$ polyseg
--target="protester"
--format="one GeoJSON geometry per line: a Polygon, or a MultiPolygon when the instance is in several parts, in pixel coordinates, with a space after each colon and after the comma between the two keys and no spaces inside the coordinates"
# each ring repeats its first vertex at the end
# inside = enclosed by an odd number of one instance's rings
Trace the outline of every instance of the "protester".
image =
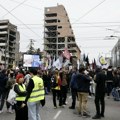
{"type": "Polygon", "coordinates": [[[30,71],[27,71],[25,76],[24,79],[24,84],[27,86],[29,82],[29,80],[31,77],[30,73],[28,72],[30,71]]]}
{"type": "Polygon", "coordinates": [[[77,88],[76,84],[77,86],[76,81],[77,67],[73,67],[72,70],[72,74],[70,84],[71,91],[72,97],[72,105],[68,108],[71,109],[75,109],[76,103],[77,89],[77,88]]]}
{"type": "Polygon", "coordinates": [[[7,101],[10,90],[12,89],[15,83],[15,80],[13,71],[10,71],[9,78],[6,85],[7,91],[6,100],[7,112],[12,113],[13,113],[14,107],[15,106],[11,104],[7,101]]]}
{"type": "Polygon", "coordinates": [[[119,71],[115,70],[113,72],[113,85],[112,94],[115,101],[120,101],[120,76],[119,78],[118,72],[119,71]]]}
{"type": "Polygon", "coordinates": [[[79,74],[76,75],[77,89],[78,98],[79,102],[78,100],[79,103],[78,110],[79,115],[81,115],[85,117],[90,117],[90,116],[87,111],[87,101],[89,93],[90,82],[91,80],[89,76],[87,74],[86,76],[85,69],[81,67],[79,70],[79,74]]]}
{"type": "Polygon", "coordinates": [[[58,98],[59,102],[59,106],[62,107],[62,102],[61,89],[61,81],[58,70],[55,70],[52,77],[51,78],[51,86],[53,97],[53,103],[55,110],[57,107],[57,103],[56,102],[57,96],[58,94],[59,100],[58,98]]]}
{"type": "Polygon", "coordinates": [[[3,111],[3,108],[6,96],[7,91],[6,87],[8,79],[7,75],[7,71],[5,69],[1,71],[0,74],[0,99],[1,97],[0,106],[0,115],[3,111]]]}
{"type": "Polygon", "coordinates": [[[28,119],[31,120],[41,120],[40,113],[40,101],[45,99],[45,95],[44,86],[43,80],[39,77],[37,75],[37,70],[35,69],[30,69],[31,80],[30,78],[27,88],[27,95],[25,101],[22,105],[23,106],[29,105],[28,106],[28,119]]]}
{"type": "Polygon", "coordinates": [[[15,112],[15,120],[28,120],[28,110],[27,105],[23,107],[22,105],[25,100],[26,94],[27,94],[25,86],[23,83],[24,82],[24,78],[23,74],[19,73],[18,75],[17,73],[16,79],[16,83],[14,87],[14,91],[17,93],[16,97],[15,112]]]}
{"type": "Polygon", "coordinates": [[[96,71],[95,83],[96,83],[95,98],[96,113],[97,114],[93,117],[91,118],[94,119],[101,119],[99,118],[104,117],[105,107],[105,99],[104,101],[105,95],[105,83],[107,78],[105,74],[105,71],[100,69],[99,67],[96,71]]]}
{"type": "Polygon", "coordinates": [[[47,90],[48,86],[48,82],[49,80],[48,76],[47,71],[44,71],[43,74],[42,78],[44,83],[45,90],[45,94],[48,94],[48,88],[47,90]]]}
{"type": "Polygon", "coordinates": [[[67,93],[67,87],[68,89],[67,82],[67,78],[65,69],[63,69],[60,73],[61,83],[61,87],[62,101],[62,105],[66,105],[67,93]]]}
{"type": "Polygon", "coordinates": [[[112,66],[109,66],[107,72],[107,82],[106,80],[107,86],[107,98],[110,98],[110,94],[113,88],[113,76],[112,72],[113,72],[112,66]]]}

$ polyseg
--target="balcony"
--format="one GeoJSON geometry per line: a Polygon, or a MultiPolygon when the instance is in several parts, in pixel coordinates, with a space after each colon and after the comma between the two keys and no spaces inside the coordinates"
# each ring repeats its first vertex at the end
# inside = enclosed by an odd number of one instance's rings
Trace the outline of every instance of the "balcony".
{"type": "Polygon", "coordinates": [[[48,45],[50,46],[46,45],[44,49],[47,50],[56,50],[56,46],[54,45],[48,45]]]}
{"type": "Polygon", "coordinates": [[[50,25],[46,26],[45,27],[45,31],[56,31],[57,29],[57,25],[48,26],[50,25]]]}
{"type": "Polygon", "coordinates": [[[0,31],[0,35],[8,34],[8,32],[6,31],[0,31]]]}
{"type": "Polygon", "coordinates": [[[45,20],[56,19],[57,15],[57,13],[47,13],[49,14],[45,14],[45,20]]]}
{"type": "Polygon", "coordinates": [[[72,57],[77,57],[77,53],[71,53],[72,55],[72,57]]]}
{"type": "Polygon", "coordinates": [[[57,33],[55,32],[46,32],[45,37],[45,38],[48,37],[57,37],[57,33]]]}
{"type": "Polygon", "coordinates": [[[7,30],[8,29],[8,25],[2,25],[1,24],[0,29],[6,29],[7,30]]]}
{"type": "Polygon", "coordinates": [[[6,43],[0,43],[0,46],[6,46],[6,43]]]}

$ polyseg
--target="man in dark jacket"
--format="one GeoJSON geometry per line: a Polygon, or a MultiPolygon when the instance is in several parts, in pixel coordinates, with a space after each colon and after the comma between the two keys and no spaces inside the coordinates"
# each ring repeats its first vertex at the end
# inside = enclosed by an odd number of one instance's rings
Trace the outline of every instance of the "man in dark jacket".
{"type": "Polygon", "coordinates": [[[98,119],[102,117],[104,117],[105,105],[104,96],[105,98],[105,83],[107,78],[105,74],[105,71],[100,69],[99,67],[96,72],[96,76],[95,81],[96,85],[95,98],[96,113],[96,115],[91,119],[98,119]],[[100,104],[101,106],[101,111],[100,108],[100,104]]]}
{"type": "Polygon", "coordinates": [[[2,72],[0,72],[0,96],[1,100],[0,105],[0,113],[4,112],[3,111],[2,109],[3,109],[4,104],[7,90],[6,87],[8,79],[7,75],[7,71],[6,70],[2,70],[2,72]]]}
{"type": "Polygon", "coordinates": [[[72,70],[73,72],[71,78],[70,85],[72,97],[72,105],[68,108],[71,109],[75,109],[76,101],[77,92],[76,83],[76,77],[77,71],[77,67],[73,67],[72,70]]]}
{"type": "Polygon", "coordinates": [[[107,87],[107,96],[109,99],[110,95],[110,94],[113,88],[113,76],[112,72],[113,72],[112,66],[109,66],[107,72],[107,81],[106,79],[107,87]]]}
{"type": "Polygon", "coordinates": [[[87,112],[87,106],[86,108],[87,104],[87,98],[89,94],[89,90],[90,82],[91,80],[89,76],[84,74],[85,69],[84,68],[80,68],[79,70],[79,74],[76,76],[77,84],[77,89],[79,104],[78,111],[80,115],[87,117],[91,117],[90,116],[87,112]]]}

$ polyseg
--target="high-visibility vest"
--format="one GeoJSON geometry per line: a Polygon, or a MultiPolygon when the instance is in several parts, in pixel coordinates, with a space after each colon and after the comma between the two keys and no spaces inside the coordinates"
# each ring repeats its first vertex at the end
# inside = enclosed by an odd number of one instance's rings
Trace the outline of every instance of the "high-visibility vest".
{"type": "MultiPolygon", "coordinates": [[[[16,101],[25,101],[26,96],[19,96],[17,93],[16,95],[16,101]]],[[[26,90],[26,88],[24,84],[22,84],[22,86],[18,84],[19,89],[21,92],[25,92],[26,90]]]]}
{"type": "Polygon", "coordinates": [[[34,87],[32,91],[29,99],[28,98],[28,102],[35,102],[41,100],[45,99],[44,98],[45,93],[44,88],[43,80],[39,77],[37,76],[33,76],[32,78],[34,85],[34,87]]]}
{"type": "MultiPolygon", "coordinates": [[[[54,88],[52,89],[59,90],[60,90],[60,86],[59,85],[54,88]]],[[[58,81],[59,77],[57,76],[56,84],[57,82],[58,84],[58,81]]]]}

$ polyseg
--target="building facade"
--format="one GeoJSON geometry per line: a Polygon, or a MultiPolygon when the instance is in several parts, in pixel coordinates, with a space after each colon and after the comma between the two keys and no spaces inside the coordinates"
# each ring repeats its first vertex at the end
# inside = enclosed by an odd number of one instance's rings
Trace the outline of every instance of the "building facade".
{"type": "Polygon", "coordinates": [[[5,67],[6,68],[12,68],[15,63],[16,65],[17,57],[17,56],[19,52],[19,44],[20,36],[18,30],[17,32],[17,27],[9,22],[9,20],[0,20],[0,48],[1,52],[0,56],[1,60],[0,63],[2,63],[5,67]]]}
{"type": "Polygon", "coordinates": [[[56,57],[57,58],[64,50],[66,48],[68,49],[72,56],[73,61],[78,61],[76,60],[80,57],[77,56],[80,56],[80,50],[76,43],[75,38],[71,25],[68,15],[63,5],[58,5],[54,7],[47,7],[45,8],[44,21],[44,50],[48,53],[53,56],[55,55],[56,57]]]}
{"type": "Polygon", "coordinates": [[[112,50],[111,54],[112,58],[111,59],[111,63],[113,67],[120,67],[120,38],[112,50]]]}

